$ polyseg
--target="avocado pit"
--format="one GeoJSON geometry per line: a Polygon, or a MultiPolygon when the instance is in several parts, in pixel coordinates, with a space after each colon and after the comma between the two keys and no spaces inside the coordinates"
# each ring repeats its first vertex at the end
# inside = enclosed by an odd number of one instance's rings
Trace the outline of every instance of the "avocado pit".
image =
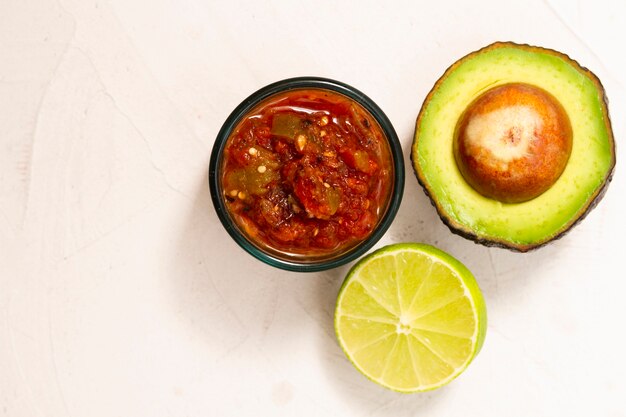
{"type": "Polygon", "coordinates": [[[518,203],[530,200],[542,194],[554,184],[566,167],[572,148],[572,127],[567,113],[555,97],[543,89],[525,83],[511,83],[494,87],[482,94],[467,107],[456,126],[453,149],[457,165],[466,182],[482,195],[506,203],[518,203]]]}

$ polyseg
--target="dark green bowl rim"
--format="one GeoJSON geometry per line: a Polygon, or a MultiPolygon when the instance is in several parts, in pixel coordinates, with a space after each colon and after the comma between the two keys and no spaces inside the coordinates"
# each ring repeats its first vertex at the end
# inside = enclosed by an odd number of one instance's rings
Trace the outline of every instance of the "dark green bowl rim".
{"type": "Polygon", "coordinates": [[[325,270],[337,267],[356,259],[368,251],[386,232],[396,215],[402,199],[405,175],[402,149],[397,135],[390,121],[381,109],[368,97],[358,90],[344,83],[330,79],[308,76],[285,79],[266,86],[253,93],[234,109],[222,126],[216,138],[211,154],[208,173],[211,198],[218,217],[228,233],[243,249],[256,258],[272,266],[291,271],[302,272],[312,272],[325,270]],[[369,111],[381,127],[389,143],[394,167],[394,181],[392,194],[388,209],[376,228],[366,240],[339,256],[329,259],[323,259],[318,262],[301,263],[278,258],[269,253],[264,252],[247,239],[240,231],[228,213],[224,200],[220,194],[219,176],[217,171],[227,139],[242,117],[263,100],[273,95],[287,91],[306,88],[325,89],[340,93],[355,101],[369,111]]]}

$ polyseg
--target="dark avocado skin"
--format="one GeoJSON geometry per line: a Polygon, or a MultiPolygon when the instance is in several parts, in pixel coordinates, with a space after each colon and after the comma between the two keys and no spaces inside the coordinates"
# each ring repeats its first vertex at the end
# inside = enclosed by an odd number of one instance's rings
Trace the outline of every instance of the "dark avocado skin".
{"type": "Polygon", "coordinates": [[[597,206],[604,196],[613,177],[616,163],[615,143],[608,107],[608,100],[604,87],[595,74],[567,55],[557,51],[545,48],[511,42],[496,42],[463,57],[450,66],[438,80],[424,100],[417,119],[412,150],[414,149],[418,138],[417,134],[420,129],[423,111],[428,103],[443,81],[452,72],[467,58],[489,50],[505,47],[521,48],[530,51],[551,54],[564,60],[592,80],[603,103],[603,117],[607,130],[611,148],[611,163],[610,168],[602,184],[588,201],[570,221],[555,234],[545,240],[530,244],[522,244],[496,239],[486,238],[479,236],[470,229],[451,220],[433,196],[427,183],[420,172],[418,163],[414,159],[414,152],[412,151],[410,156],[413,168],[418,181],[432,205],[436,208],[438,215],[451,232],[482,245],[489,247],[498,247],[508,249],[515,252],[527,252],[537,249],[563,237],[575,226],[585,218],[593,208],[597,206]]]}

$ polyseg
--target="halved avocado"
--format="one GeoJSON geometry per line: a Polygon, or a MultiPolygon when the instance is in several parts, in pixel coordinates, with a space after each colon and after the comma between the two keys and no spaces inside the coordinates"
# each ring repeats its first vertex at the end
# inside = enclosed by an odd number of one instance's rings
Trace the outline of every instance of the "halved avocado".
{"type": "Polygon", "coordinates": [[[523,252],[536,248],[562,236],[578,222],[600,201],[611,179],[615,164],[615,147],[604,89],[596,76],[562,53],[547,49],[508,42],[497,42],[464,57],[452,65],[437,82],[425,100],[417,120],[411,157],[417,178],[443,221],[453,232],[487,246],[499,246],[523,252]]]}

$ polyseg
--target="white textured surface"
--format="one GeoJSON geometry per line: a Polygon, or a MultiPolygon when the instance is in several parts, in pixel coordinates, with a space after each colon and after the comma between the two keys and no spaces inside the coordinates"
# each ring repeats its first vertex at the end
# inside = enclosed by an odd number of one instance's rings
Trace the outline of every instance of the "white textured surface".
{"type": "Polygon", "coordinates": [[[0,416],[224,416],[228,415],[455,416],[626,416],[626,364],[624,360],[626,303],[624,257],[626,184],[622,168],[624,146],[619,146],[617,174],[602,204],[566,238],[527,256],[481,247],[451,234],[440,222],[408,168],[405,197],[397,219],[379,245],[405,240],[433,243],[459,258],[474,272],[485,294],[490,319],[486,345],[465,374],[444,389],[421,395],[402,395],[387,391],[364,379],[346,360],[334,338],[331,318],[335,296],[348,266],[323,273],[301,275],[272,269],[247,256],[226,234],[212,209],[205,177],[214,136],[231,110],[247,95],[266,84],[292,75],[328,76],[356,86],[378,102],[394,123],[406,152],[410,147],[414,121],[424,97],[444,69],[464,54],[497,40],[513,40],[562,50],[596,72],[607,88],[618,146],[624,134],[626,56],[623,52],[626,12],[623,2],[521,2],[504,6],[502,2],[224,2],[157,0],[0,0],[0,416]]]}

